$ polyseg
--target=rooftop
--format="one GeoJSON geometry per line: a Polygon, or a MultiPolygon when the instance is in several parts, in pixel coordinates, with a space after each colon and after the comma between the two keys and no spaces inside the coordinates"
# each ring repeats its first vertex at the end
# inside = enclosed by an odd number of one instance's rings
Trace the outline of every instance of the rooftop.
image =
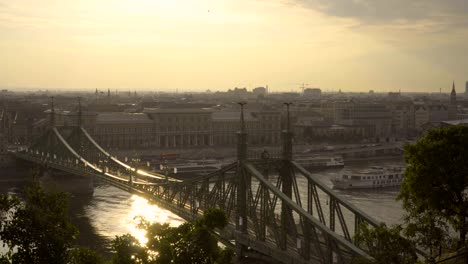
{"type": "MultiPolygon", "coordinates": [[[[240,121],[240,111],[238,112],[230,112],[220,111],[218,112],[214,112],[212,113],[212,117],[213,121],[233,121],[235,120],[240,121]]],[[[247,121],[252,121],[257,120],[252,114],[251,112],[244,112],[244,120],[247,121]]]]}
{"type": "Polygon", "coordinates": [[[134,113],[114,112],[106,113],[99,113],[97,116],[96,123],[99,124],[121,123],[126,123],[126,124],[130,123],[137,124],[145,124],[152,123],[152,120],[144,113],[134,113]]]}
{"type": "Polygon", "coordinates": [[[165,113],[169,114],[172,113],[191,113],[189,114],[198,113],[209,113],[213,112],[213,109],[209,108],[162,108],[144,108],[143,111],[143,113],[165,113]]]}

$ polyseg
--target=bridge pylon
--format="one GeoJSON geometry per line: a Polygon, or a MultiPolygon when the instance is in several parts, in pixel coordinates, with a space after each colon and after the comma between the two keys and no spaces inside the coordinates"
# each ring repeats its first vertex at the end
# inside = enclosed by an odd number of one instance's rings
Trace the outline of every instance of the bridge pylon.
{"type": "MultiPolygon", "coordinates": [[[[286,129],[282,133],[283,148],[282,151],[282,164],[280,170],[280,176],[282,184],[281,190],[288,198],[292,199],[293,189],[293,181],[294,173],[291,162],[292,160],[292,151],[293,143],[292,145],[293,134],[290,127],[290,113],[289,108],[292,103],[284,103],[287,112],[286,129]]],[[[281,205],[281,244],[280,246],[284,251],[287,247],[287,241],[288,233],[291,229],[294,224],[294,221],[292,213],[292,209],[283,202],[281,205]]]]}
{"type": "MultiPolygon", "coordinates": [[[[236,232],[242,235],[247,235],[248,231],[248,227],[247,200],[248,200],[247,193],[248,186],[247,185],[247,174],[244,169],[245,163],[247,159],[247,134],[245,129],[244,114],[244,105],[247,103],[241,102],[239,104],[241,108],[240,121],[240,130],[237,134],[238,138],[237,153],[237,182],[238,180],[237,189],[237,211],[236,232]]],[[[246,247],[245,245],[236,241],[237,256],[241,258],[245,255],[246,247]]]]}
{"type": "Polygon", "coordinates": [[[51,105],[50,122],[50,128],[56,127],[55,126],[55,115],[54,100],[54,96],[52,96],[51,99],[51,105]]]}

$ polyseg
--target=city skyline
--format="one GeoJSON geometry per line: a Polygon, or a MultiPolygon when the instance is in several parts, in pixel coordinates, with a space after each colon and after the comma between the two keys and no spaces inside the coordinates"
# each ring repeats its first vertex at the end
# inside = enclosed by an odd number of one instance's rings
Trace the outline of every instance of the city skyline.
{"type": "Polygon", "coordinates": [[[379,92],[440,92],[449,93],[454,79],[458,93],[462,92],[467,79],[468,55],[465,51],[468,38],[468,5],[461,0],[439,1],[360,1],[355,2],[312,0],[269,1],[191,1],[185,0],[163,1],[139,1],[137,5],[129,0],[107,1],[65,1],[47,0],[40,3],[30,0],[19,0],[14,2],[0,1],[0,88],[47,89],[135,89],[139,90],[186,91],[225,90],[236,87],[269,86],[271,92],[298,91],[303,82],[308,87],[320,87],[324,91],[366,92],[372,90],[379,92]]]}

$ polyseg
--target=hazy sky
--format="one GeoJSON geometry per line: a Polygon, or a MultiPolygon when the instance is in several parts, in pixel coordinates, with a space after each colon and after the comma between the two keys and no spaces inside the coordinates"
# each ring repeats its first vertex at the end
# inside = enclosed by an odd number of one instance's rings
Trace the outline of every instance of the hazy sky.
{"type": "Polygon", "coordinates": [[[236,86],[249,88],[268,84],[271,91],[298,89],[300,83],[307,83],[312,87],[320,87],[324,90],[363,91],[437,91],[441,88],[448,91],[454,79],[460,93],[468,76],[468,0],[219,0],[0,0],[0,86],[5,87],[134,89],[187,90],[225,90],[236,86]]]}

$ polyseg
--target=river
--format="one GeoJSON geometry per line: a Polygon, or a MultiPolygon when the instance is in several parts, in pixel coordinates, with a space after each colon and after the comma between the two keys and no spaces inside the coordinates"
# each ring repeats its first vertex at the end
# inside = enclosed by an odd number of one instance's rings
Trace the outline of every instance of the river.
{"type": "MultiPolygon", "coordinates": [[[[54,186],[60,189],[71,193],[70,208],[72,221],[80,230],[78,244],[89,247],[107,255],[110,251],[110,243],[115,236],[130,233],[144,243],[144,233],[136,228],[138,221],[137,216],[144,216],[147,220],[168,223],[173,226],[178,225],[184,221],[179,217],[166,210],[162,209],[155,205],[149,204],[147,200],[114,187],[99,183],[94,183],[94,191],[90,193],[82,179],[72,178],[63,177],[44,178],[40,180],[47,186],[54,186]]],[[[399,189],[391,189],[348,191],[337,190],[338,194],[373,217],[388,224],[396,224],[401,222],[403,211],[400,202],[395,201],[399,189]]],[[[0,193],[19,193],[27,184],[30,179],[26,171],[2,171],[0,173],[0,193]]],[[[356,162],[346,165],[346,169],[356,169],[374,165],[383,166],[402,165],[402,161],[395,159],[379,160],[356,162]]],[[[317,178],[328,186],[332,187],[331,179],[341,174],[341,169],[336,169],[313,173],[317,178]]]]}

